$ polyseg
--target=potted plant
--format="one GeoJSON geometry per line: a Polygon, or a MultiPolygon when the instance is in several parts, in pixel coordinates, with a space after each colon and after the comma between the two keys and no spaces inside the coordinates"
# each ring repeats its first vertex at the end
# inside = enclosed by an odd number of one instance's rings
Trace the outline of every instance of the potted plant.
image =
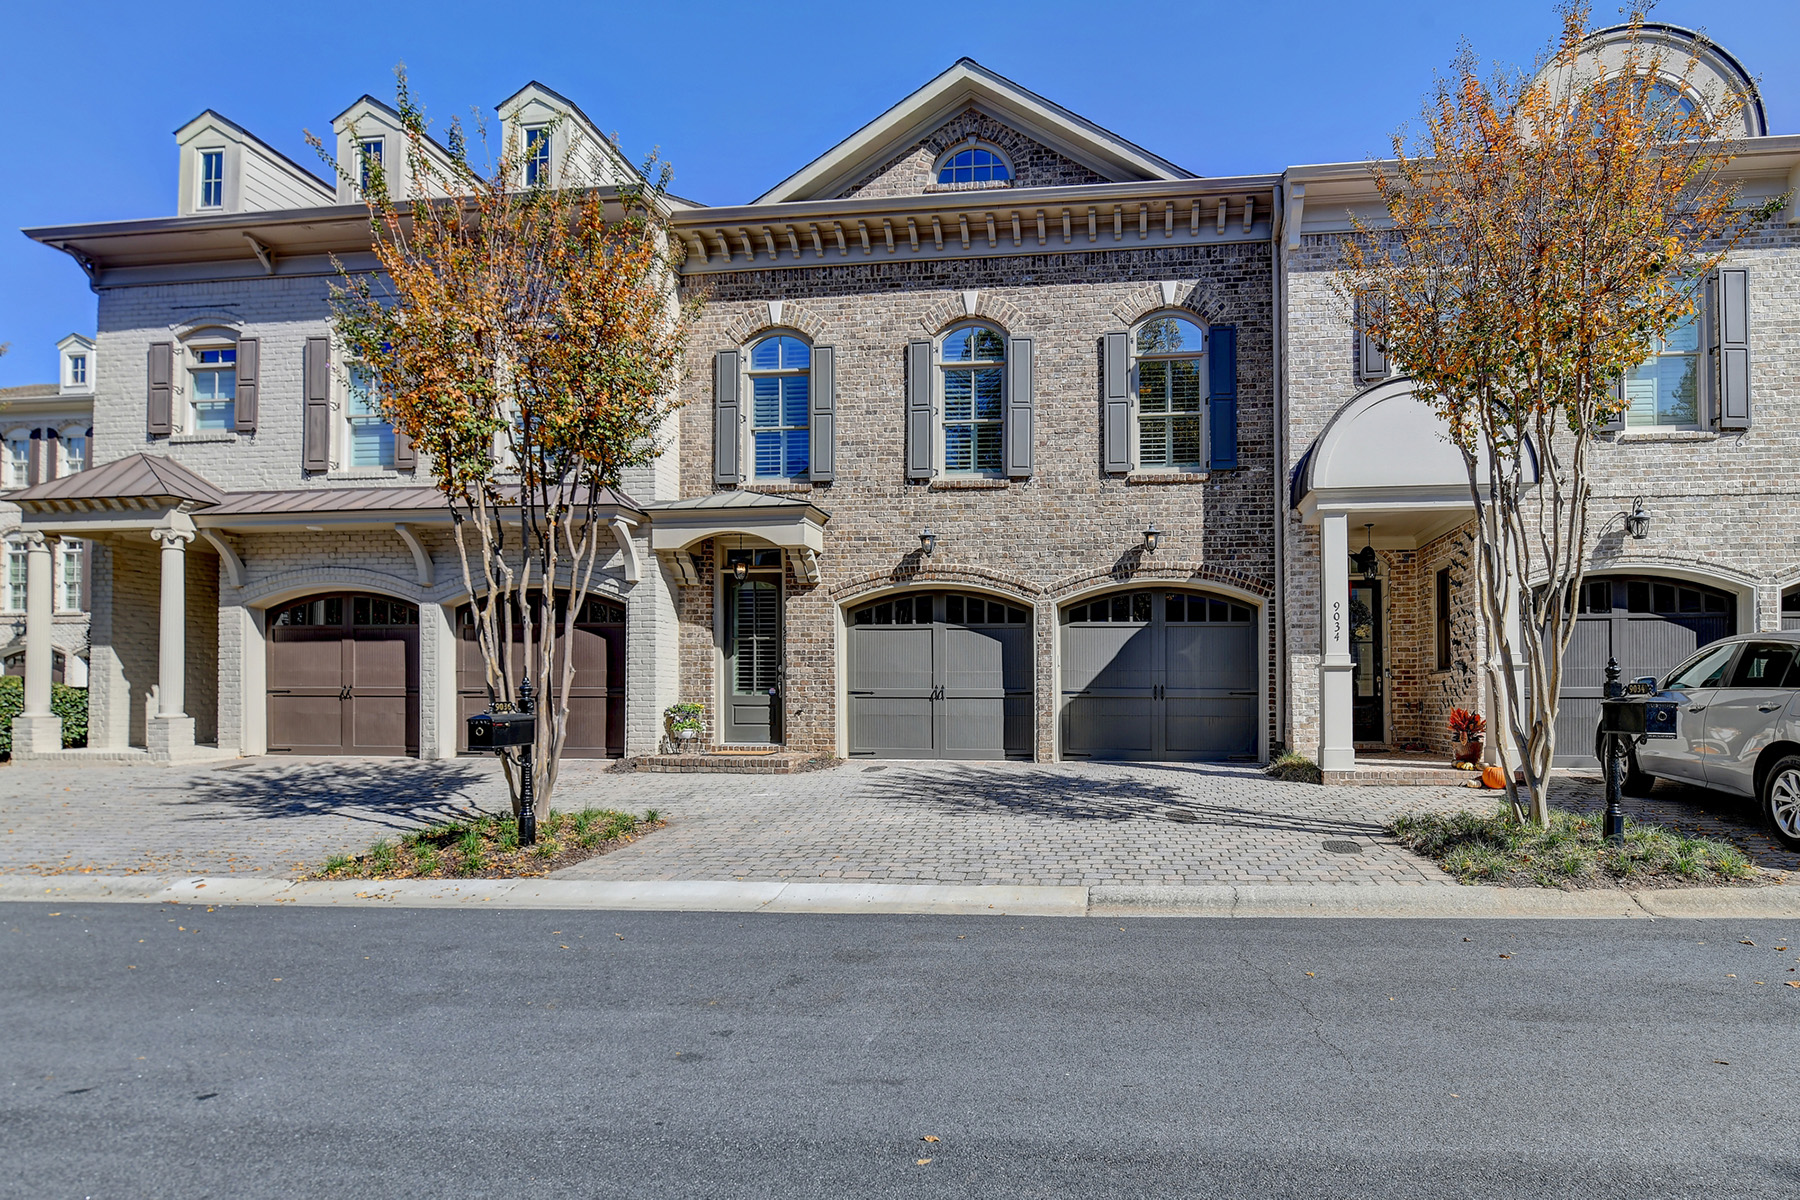
{"type": "Polygon", "coordinates": [[[1457,743],[1456,762],[1473,764],[1479,762],[1483,754],[1486,719],[1480,715],[1459,707],[1452,710],[1448,720],[1449,730],[1457,743]]]}
{"type": "Polygon", "coordinates": [[[664,712],[666,730],[678,749],[683,752],[691,751],[703,729],[703,707],[700,703],[684,703],[670,705],[664,712]]]}

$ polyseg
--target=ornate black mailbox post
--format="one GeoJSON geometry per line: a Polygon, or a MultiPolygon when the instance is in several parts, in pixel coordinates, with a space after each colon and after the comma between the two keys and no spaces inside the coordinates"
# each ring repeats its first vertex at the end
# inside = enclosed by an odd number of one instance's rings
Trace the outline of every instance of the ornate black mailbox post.
{"type": "Polygon", "coordinates": [[[471,751],[490,749],[500,756],[513,747],[522,748],[521,767],[519,838],[522,845],[535,845],[536,833],[533,788],[533,750],[536,720],[533,710],[533,690],[528,678],[520,683],[518,711],[481,713],[468,718],[468,744],[471,751]]]}
{"type": "Polygon", "coordinates": [[[1634,684],[1628,696],[1618,681],[1621,673],[1616,660],[1610,660],[1606,668],[1606,696],[1602,703],[1600,734],[1605,740],[1604,749],[1607,803],[1604,822],[1605,837],[1616,845],[1623,843],[1623,815],[1620,805],[1629,747],[1652,737],[1673,737],[1676,725],[1676,705],[1648,694],[1652,683],[1634,684]]]}

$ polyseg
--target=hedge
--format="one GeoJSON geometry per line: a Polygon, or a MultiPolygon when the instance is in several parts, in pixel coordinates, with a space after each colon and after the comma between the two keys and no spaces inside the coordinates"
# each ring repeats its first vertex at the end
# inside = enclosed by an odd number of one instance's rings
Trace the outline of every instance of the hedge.
{"type": "MultiPolygon", "coordinates": [[[[62,718],[62,741],[65,748],[86,746],[87,740],[88,718],[88,690],[52,683],[52,713],[62,718]]],[[[24,711],[23,678],[18,676],[0,676],[0,753],[11,755],[12,719],[24,711]]]]}

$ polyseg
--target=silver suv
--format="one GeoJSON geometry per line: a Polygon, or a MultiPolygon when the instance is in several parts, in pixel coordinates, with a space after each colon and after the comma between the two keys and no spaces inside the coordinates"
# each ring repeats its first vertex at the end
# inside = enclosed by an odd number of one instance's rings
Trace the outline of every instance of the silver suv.
{"type": "Polygon", "coordinates": [[[1651,737],[1633,748],[1628,759],[1626,790],[1644,795],[1659,776],[1757,799],[1782,842],[1800,850],[1800,631],[1737,636],[1710,643],[1663,678],[1638,680],[1638,688],[1677,705],[1677,731],[1673,736],[1651,737]]]}

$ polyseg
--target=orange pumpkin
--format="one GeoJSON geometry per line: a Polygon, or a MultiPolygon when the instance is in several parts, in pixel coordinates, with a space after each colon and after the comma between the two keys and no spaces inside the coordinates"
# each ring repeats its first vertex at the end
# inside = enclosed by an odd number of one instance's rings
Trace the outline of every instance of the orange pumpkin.
{"type": "Polygon", "coordinates": [[[1494,790],[1503,790],[1506,785],[1506,776],[1503,768],[1497,765],[1490,765],[1483,768],[1481,778],[1482,783],[1486,788],[1494,790]]]}

